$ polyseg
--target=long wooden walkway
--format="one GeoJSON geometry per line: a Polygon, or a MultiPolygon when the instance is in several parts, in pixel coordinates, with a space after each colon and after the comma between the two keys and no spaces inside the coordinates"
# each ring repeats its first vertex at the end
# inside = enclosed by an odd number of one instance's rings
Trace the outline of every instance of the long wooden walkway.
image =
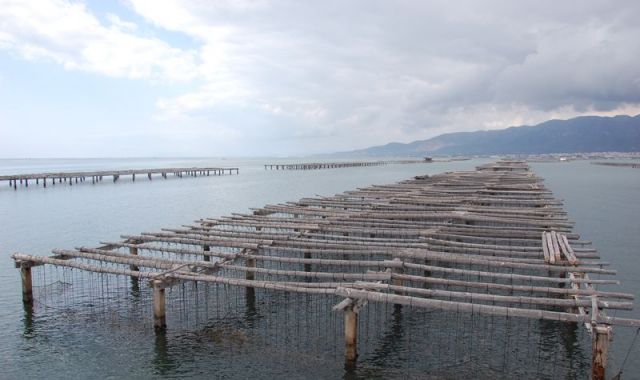
{"type": "Polygon", "coordinates": [[[99,248],[54,249],[52,257],[20,253],[11,255],[22,274],[24,302],[32,302],[31,268],[40,265],[51,265],[146,279],[153,289],[155,327],[160,330],[166,327],[165,288],[186,281],[198,281],[272,291],[333,295],[337,298],[334,310],[344,312],[345,355],[349,362],[357,359],[358,314],[368,302],[384,303],[479,314],[552,320],[583,324],[593,335],[593,378],[603,380],[612,325],[640,327],[640,321],[610,316],[609,310],[631,310],[633,295],[621,292],[598,290],[598,285],[619,283],[614,279],[590,277],[616,274],[590,244],[574,232],[562,205],[522,161],[503,161],[478,167],[476,171],[446,173],[432,176],[420,176],[395,184],[363,188],[328,197],[305,198],[291,203],[264,206],[248,214],[201,220],[183,227],[123,236],[121,241],[105,242],[99,248]]]}
{"type": "Polygon", "coordinates": [[[376,161],[363,161],[341,162],[312,162],[302,163],[280,164],[265,164],[264,167],[266,171],[268,169],[273,170],[308,170],[331,169],[339,168],[360,167],[383,166],[393,164],[407,164],[426,163],[433,162],[429,159],[424,159],[422,160],[398,160],[376,161]]]}
{"type": "Polygon", "coordinates": [[[624,167],[636,168],[640,168],[640,162],[615,162],[599,161],[590,162],[592,163],[592,164],[605,166],[624,167]]]}
{"type": "Polygon", "coordinates": [[[203,167],[192,167],[190,168],[161,168],[139,169],[115,170],[93,171],[61,172],[55,172],[26,174],[4,175],[0,176],[0,181],[8,181],[9,186],[17,190],[18,185],[28,187],[30,180],[38,186],[41,182],[43,187],[47,188],[47,182],[50,181],[51,185],[66,183],[70,185],[74,183],[84,182],[90,177],[93,184],[100,182],[106,177],[111,177],[114,183],[122,176],[131,176],[134,182],[137,175],[146,175],[150,181],[153,175],[158,175],[166,179],[169,174],[173,175],[177,177],[190,176],[196,177],[200,175],[202,176],[232,174],[234,173],[239,174],[239,168],[203,167]]]}

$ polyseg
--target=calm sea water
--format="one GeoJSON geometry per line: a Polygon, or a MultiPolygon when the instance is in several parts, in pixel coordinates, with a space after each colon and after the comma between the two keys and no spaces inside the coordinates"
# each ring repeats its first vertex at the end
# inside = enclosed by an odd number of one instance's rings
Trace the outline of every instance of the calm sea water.
{"type": "MultiPolygon", "coordinates": [[[[9,256],[13,251],[46,255],[53,248],[67,248],[118,239],[120,235],[180,226],[202,217],[215,217],[306,196],[329,195],[362,186],[396,182],[416,175],[470,169],[486,160],[310,171],[265,171],[262,164],[276,162],[272,159],[125,159],[75,160],[0,160],[0,174],[66,170],[190,166],[217,166],[240,167],[240,175],[145,180],[112,182],[23,189],[0,187],[0,378],[113,378],[186,377],[209,378],[492,378],[582,378],[588,375],[590,362],[589,336],[580,328],[538,321],[471,316],[406,308],[401,311],[382,305],[368,305],[363,312],[359,340],[360,356],[356,368],[344,367],[340,316],[330,311],[335,299],[258,292],[255,303],[248,303],[243,290],[223,287],[186,285],[169,290],[168,333],[157,337],[151,328],[149,291],[142,285],[134,292],[128,279],[59,270],[34,272],[37,302],[32,316],[24,312],[20,296],[19,274],[9,256]]],[[[584,162],[532,164],[534,169],[564,203],[581,236],[594,242],[603,258],[618,268],[623,290],[640,296],[639,260],[640,170],[597,166],[584,162]]],[[[616,373],[636,331],[620,328],[615,330],[610,373],[616,373]]],[[[626,378],[640,378],[640,350],[636,346],[625,368],[626,378]]],[[[640,318],[639,311],[622,314],[640,318]]]]}

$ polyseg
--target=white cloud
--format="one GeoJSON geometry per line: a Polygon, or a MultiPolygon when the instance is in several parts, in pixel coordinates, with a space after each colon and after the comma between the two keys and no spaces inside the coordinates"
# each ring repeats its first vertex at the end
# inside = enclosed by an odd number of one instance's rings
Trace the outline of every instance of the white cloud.
{"type": "Polygon", "coordinates": [[[109,12],[106,16],[107,20],[114,26],[120,29],[130,31],[135,31],[138,27],[135,23],[126,21],[121,19],[120,17],[115,14],[109,12]]]}
{"type": "Polygon", "coordinates": [[[175,48],[157,38],[141,37],[134,34],[135,24],[124,21],[113,15],[108,16],[112,26],[105,26],[80,3],[72,3],[60,0],[22,1],[11,1],[3,0],[0,5],[0,47],[10,50],[29,60],[47,59],[58,63],[69,69],[76,69],[93,72],[115,77],[123,77],[135,79],[150,79],[170,82],[190,80],[196,75],[197,55],[193,52],[175,48]]]}

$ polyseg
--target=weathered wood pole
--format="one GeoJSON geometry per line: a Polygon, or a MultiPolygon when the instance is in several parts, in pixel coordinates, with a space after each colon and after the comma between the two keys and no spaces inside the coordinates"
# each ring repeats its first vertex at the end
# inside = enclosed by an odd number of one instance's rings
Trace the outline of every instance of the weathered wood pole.
{"type": "Polygon", "coordinates": [[[132,175],[132,181],[135,182],[136,175],[134,172],[132,175]]]}
{"type": "MultiPolygon", "coordinates": [[[[210,251],[210,246],[208,245],[203,245],[203,251],[207,252],[210,251]]],[[[205,254],[203,258],[205,262],[206,261],[210,261],[210,256],[205,254]]]]}
{"type": "Polygon", "coordinates": [[[153,301],[154,323],[154,327],[156,331],[164,331],[166,328],[166,306],[165,289],[164,284],[160,281],[153,281],[153,301]]]}
{"type": "MultiPolygon", "coordinates": [[[[247,268],[255,268],[256,266],[256,259],[252,258],[248,258],[245,260],[245,264],[247,268]]],[[[245,278],[248,280],[255,280],[255,272],[251,271],[247,271],[246,274],[245,278]]]]}
{"type": "MultiPolygon", "coordinates": [[[[311,264],[304,264],[304,271],[307,272],[311,272],[311,264]]],[[[304,252],[304,258],[307,259],[311,259],[312,257],[310,252],[304,252]]]]}
{"type": "MultiPolygon", "coordinates": [[[[395,278],[393,278],[392,283],[394,286],[398,286],[403,287],[405,284],[403,279],[395,278]]],[[[404,268],[402,267],[392,268],[392,272],[398,274],[403,274],[404,272],[404,268]]],[[[403,305],[399,304],[394,304],[395,309],[401,309],[403,305]]],[[[401,291],[395,291],[396,294],[401,295],[405,295],[405,293],[401,291]]],[[[402,262],[400,259],[396,258],[392,261],[398,262],[402,262]]]]}
{"type": "MultiPolygon", "coordinates": [[[[138,248],[136,247],[130,247],[129,250],[131,255],[133,255],[137,256],[138,254],[138,248]]],[[[135,271],[139,271],[139,267],[135,265],[130,265],[130,270],[135,271]]]]}
{"type": "Polygon", "coordinates": [[[28,263],[20,263],[20,269],[22,284],[22,293],[23,303],[31,305],[33,302],[32,280],[31,267],[28,263]]]}
{"type": "Polygon", "coordinates": [[[358,320],[358,316],[352,305],[345,309],[344,314],[344,323],[345,345],[345,360],[347,363],[351,363],[355,361],[357,357],[357,342],[358,320]]]}
{"type": "Polygon", "coordinates": [[[611,327],[604,325],[597,325],[593,328],[592,339],[592,380],[605,380],[605,369],[607,364],[609,343],[611,339],[611,327]]]}

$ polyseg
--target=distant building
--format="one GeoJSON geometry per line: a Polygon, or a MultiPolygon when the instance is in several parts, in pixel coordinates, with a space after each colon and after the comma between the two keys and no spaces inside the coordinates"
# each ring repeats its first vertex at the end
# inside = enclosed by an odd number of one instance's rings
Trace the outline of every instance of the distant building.
{"type": "Polygon", "coordinates": [[[424,157],[424,161],[427,162],[433,162],[433,161],[432,157],[424,157]]]}

